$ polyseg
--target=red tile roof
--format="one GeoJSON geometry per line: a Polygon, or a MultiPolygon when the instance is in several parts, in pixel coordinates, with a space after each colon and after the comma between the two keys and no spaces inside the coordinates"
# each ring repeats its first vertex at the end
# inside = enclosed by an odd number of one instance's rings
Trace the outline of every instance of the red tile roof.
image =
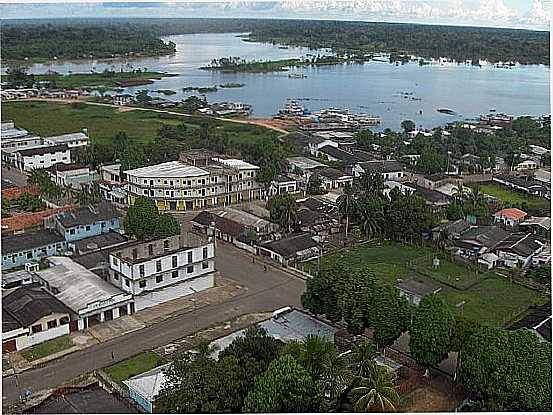
{"type": "Polygon", "coordinates": [[[527,216],[527,213],[519,209],[515,208],[506,208],[496,212],[494,216],[499,217],[510,218],[514,220],[518,220],[522,219],[527,216]]]}
{"type": "Polygon", "coordinates": [[[24,193],[28,193],[32,195],[37,195],[40,193],[40,189],[35,185],[16,187],[1,190],[2,199],[8,200],[12,200],[17,199],[24,193]]]}
{"type": "Polygon", "coordinates": [[[10,233],[42,226],[44,218],[53,214],[73,209],[79,207],[76,205],[69,205],[64,207],[49,209],[29,214],[19,215],[1,219],[1,229],[2,233],[10,233]]]}

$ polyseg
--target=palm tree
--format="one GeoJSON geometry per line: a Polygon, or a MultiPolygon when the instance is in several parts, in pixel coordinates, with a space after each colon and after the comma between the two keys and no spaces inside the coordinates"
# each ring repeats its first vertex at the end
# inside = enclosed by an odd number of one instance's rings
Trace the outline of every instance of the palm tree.
{"type": "Polygon", "coordinates": [[[310,374],[314,381],[319,381],[324,372],[330,355],[337,354],[333,344],[321,337],[312,335],[308,335],[302,342],[293,342],[288,344],[285,349],[284,353],[291,354],[310,374]]]}
{"type": "Polygon", "coordinates": [[[357,208],[361,221],[361,227],[365,235],[369,239],[376,235],[380,235],[382,230],[382,226],[384,222],[384,212],[382,200],[378,198],[363,198],[357,202],[357,208]]]}
{"type": "Polygon", "coordinates": [[[399,401],[399,396],[391,379],[385,368],[377,366],[369,378],[363,379],[360,386],[353,389],[352,394],[356,401],[354,407],[355,411],[360,412],[395,412],[399,401]]]}
{"type": "Polygon", "coordinates": [[[288,233],[292,233],[292,229],[296,222],[297,214],[297,205],[293,197],[288,197],[283,199],[283,203],[281,205],[279,209],[279,223],[281,227],[287,229],[288,233]]]}
{"type": "Polygon", "coordinates": [[[330,353],[327,357],[324,367],[318,382],[319,385],[324,392],[327,399],[333,402],[339,401],[340,397],[345,394],[345,393],[353,382],[353,375],[344,358],[336,353],[330,353]]]}
{"type": "Polygon", "coordinates": [[[48,185],[51,180],[46,170],[42,168],[35,168],[30,171],[27,180],[29,184],[38,186],[42,189],[48,186],[48,185]]]}
{"type": "Polygon", "coordinates": [[[348,236],[349,224],[350,218],[355,210],[356,201],[353,189],[349,183],[347,183],[344,188],[343,193],[337,200],[338,208],[341,214],[346,217],[346,228],[345,233],[346,241],[348,236]]]}
{"type": "Polygon", "coordinates": [[[355,375],[365,378],[370,377],[375,370],[376,364],[374,359],[378,354],[375,344],[368,341],[363,341],[355,346],[349,356],[349,363],[352,370],[355,375]]]}

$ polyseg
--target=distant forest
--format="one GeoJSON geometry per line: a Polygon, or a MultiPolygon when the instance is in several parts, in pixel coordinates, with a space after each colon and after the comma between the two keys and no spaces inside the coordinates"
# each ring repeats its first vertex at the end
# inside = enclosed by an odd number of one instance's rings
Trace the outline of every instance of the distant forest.
{"type": "Polygon", "coordinates": [[[59,58],[106,57],[125,54],[156,55],[172,53],[175,45],[162,42],[159,36],[193,33],[251,33],[250,40],[314,48],[330,48],[339,53],[369,54],[382,52],[411,54],[425,58],[445,57],[457,61],[482,59],[493,63],[514,61],[524,64],[549,64],[549,32],[524,30],[366,22],[285,20],[245,19],[122,19],[68,19],[4,20],[2,31],[2,53],[4,60],[49,60],[55,56],[59,58]]]}

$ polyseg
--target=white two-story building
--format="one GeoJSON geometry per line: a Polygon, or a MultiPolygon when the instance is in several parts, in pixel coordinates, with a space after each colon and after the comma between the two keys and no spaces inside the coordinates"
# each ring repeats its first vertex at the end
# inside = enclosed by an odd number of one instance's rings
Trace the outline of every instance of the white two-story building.
{"type": "Polygon", "coordinates": [[[125,292],[133,295],[136,310],[147,308],[168,301],[213,287],[214,283],[215,261],[214,246],[212,242],[207,242],[192,234],[184,236],[173,236],[158,240],[144,242],[128,245],[121,249],[112,251],[109,256],[109,281],[114,285],[125,292]]]}
{"type": "Polygon", "coordinates": [[[59,163],[70,164],[71,162],[71,154],[68,146],[62,143],[61,145],[45,146],[30,148],[16,151],[14,155],[14,159],[15,167],[23,171],[30,171],[34,169],[47,168],[59,163]]]}

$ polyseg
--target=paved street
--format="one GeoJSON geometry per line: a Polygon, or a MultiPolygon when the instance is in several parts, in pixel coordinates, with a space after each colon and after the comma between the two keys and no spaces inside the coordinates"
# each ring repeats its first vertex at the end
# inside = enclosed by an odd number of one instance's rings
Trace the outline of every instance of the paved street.
{"type": "MultiPolygon", "coordinates": [[[[142,351],[149,350],[166,344],[214,324],[230,320],[238,316],[249,313],[271,311],[287,305],[300,306],[300,296],[306,287],[304,281],[270,267],[266,273],[261,263],[251,263],[250,256],[231,246],[218,243],[216,255],[216,266],[222,274],[247,287],[245,292],[222,303],[210,305],[164,321],[145,328],[66,356],[42,367],[26,371],[18,375],[19,383],[22,389],[29,388],[35,391],[54,387],[80,375],[112,364],[111,353],[113,352],[116,361],[122,360],[142,351]]],[[[3,404],[16,401],[19,395],[14,376],[3,378],[3,404]]]]}
{"type": "Polygon", "coordinates": [[[3,181],[8,180],[12,184],[16,186],[25,186],[27,183],[27,176],[18,170],[14,168],[7,168],[2,165],[1,173],[3,181]]]}

